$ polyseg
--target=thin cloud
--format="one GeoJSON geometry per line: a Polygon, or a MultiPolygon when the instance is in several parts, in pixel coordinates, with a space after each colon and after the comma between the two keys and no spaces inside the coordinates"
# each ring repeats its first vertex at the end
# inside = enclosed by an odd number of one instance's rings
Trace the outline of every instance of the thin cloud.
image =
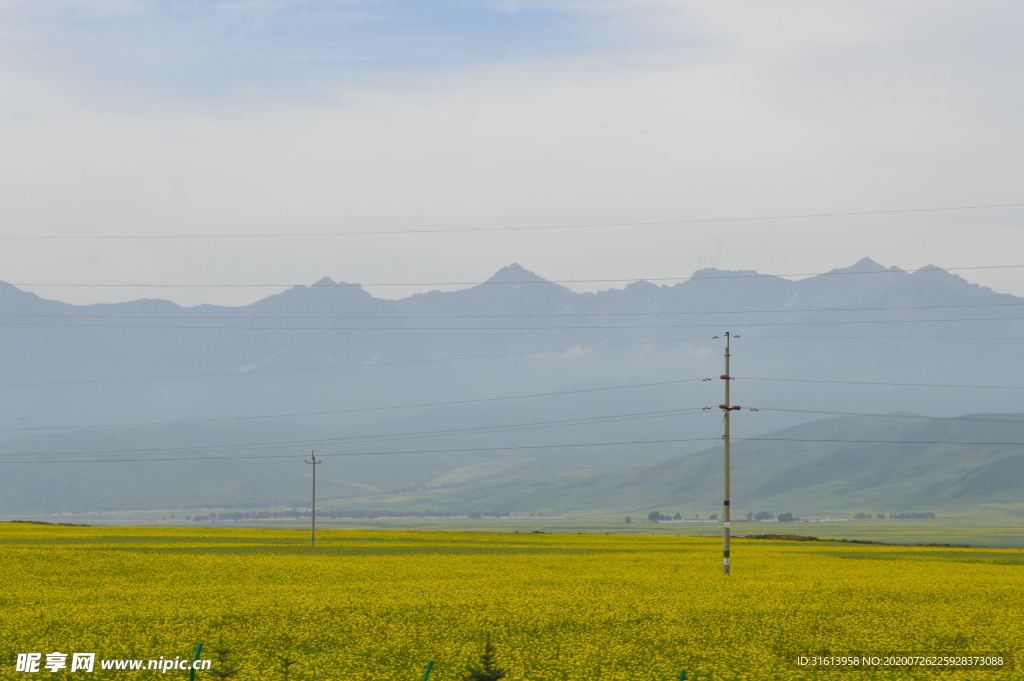
{"type": "MultiPolygon", "coordinates": [[[[1019,201],[1022,91],[1018,81],[1024,8],[1002,3],[837,3],[499,2],[268,2],[264,3],[82,2],[28,3],[0,2],[0,85],[6,94],[0,109],[0,197],[9,234],[337,231],[648,221],[742,215],[833,212],[1019,201]]],[[[324,276],[352,281],[483,280],[513,260],[553,279],[614,277],[624,272],[681,277],[706,266],[811,272],[849,265],[864,256],[909,268],[933,262],[949,266],[995,264],[992,242],[1008,253],[1024,247],[1019,210],[966,215],[885,217],[692,229],[610,230],[588,234],[507,234],[357,239],[286,245],[16,245],[0,253],[0,279],[68,281],[314,281],[324,276]]],[[[250,292],[161,292],[182,303],[245,302],[250,292]]],[[[982,281],[1000,290],[1024,293],[1012,275],[993,273],[982,281]]],[[[80,290],[77,302],[153,292],[80,290]]]]}

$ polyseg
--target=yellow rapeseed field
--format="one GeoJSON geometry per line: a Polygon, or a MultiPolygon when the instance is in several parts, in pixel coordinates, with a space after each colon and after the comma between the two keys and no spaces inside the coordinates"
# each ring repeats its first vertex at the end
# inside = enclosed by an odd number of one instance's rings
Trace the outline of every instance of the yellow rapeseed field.
{"type": "Polygon", "coordinates": [[[1021,654],[1024,647],[1024,564],[1020,550],[927,548],[752,540],[734,541],[732,576],[720,574],[720,544],[714,539],[689,537],[332,530],[322,532],[312,550],[305,533],[291,530],[54,527],[0,523],[0,638],[4,678],[63,678],[102,679],[187,678],[188,672],[120,671],[16,673],[17,653],[95,652],[98,659],[188,657],[196,643],[228,649],[239,681],[280,679],[278,655],[295,660],[290,680],[420,680],[427,660],[436,662],[430,681],[454,681],[478,658],[489,636],[509,680],[675,680],[683,669],[690,679],[1024,679],[1023,658],[1003,671],[806,671],[791,664],[798,653],[928,654],[932,655],[1021,654]]]}

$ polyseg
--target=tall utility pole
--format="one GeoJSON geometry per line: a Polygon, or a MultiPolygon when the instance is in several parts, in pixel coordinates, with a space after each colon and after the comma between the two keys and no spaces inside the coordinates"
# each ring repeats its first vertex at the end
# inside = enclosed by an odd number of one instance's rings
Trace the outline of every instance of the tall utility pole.
{"type": "Polygon", "coordinates": [[[725,372],[720,378],[725,381],[725,389],[724,393],[725,403],[720,406],[724,413],[723,436],[724,470],[723,538],[723,574],[730,574],[730,437],[730,415],[732,410],[739,410],[740,406],[732,406],[730,400],[730,351],[731,337],[730,332],[726,332],[725,365],[725,372]]]}
{"type": "Polygon", "coordinates": [[[322,463],[322,460],[317,460],[314,452],[311,451],[311,460],[306,460],[305,463],[313,465],[312,484],[311,522],[311,546],[315,546],[315,477],[316,465],[322,463]]]}

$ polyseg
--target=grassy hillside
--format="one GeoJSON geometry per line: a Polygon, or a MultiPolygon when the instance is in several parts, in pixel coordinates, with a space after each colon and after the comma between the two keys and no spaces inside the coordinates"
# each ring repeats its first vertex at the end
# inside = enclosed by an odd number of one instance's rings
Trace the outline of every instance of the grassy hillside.
{"type": "MultiPolygon", "coordinates": [[[[884,417],[848,416],[828,418],[758,436],[734,439],[732,455],[732,494],[734,514],[760,510],[814,513],[869,511],[878,513],[974,507],[982,504],[1009,503],[1019,500],[1024,484],[1024,426],[1024,414],[982,414],[952,419],[926,419],[907,414],[884,417]]],[[[512,478],[496,475],[466,484],[450,484],[395,498],[374,496],[349,499],[338,505],[391,506],[560,512],[598,509],[631,512],[666,509],[689,516],[719,509],[722,484],[721,446],[650,465],[613,471],[565,473],[538,479],[512,478]]],[[[748,430],[758,414],[751,414],[743,430],[748,430]]]]}
{"type": "MultiPolygon", "coordinates": [[[[309,448],[295,446],[243,445],[248,442],[258,443],[292,441],[314,442],[332,435],[323,431],[291,425],[205,426],[190,424],[184,425],[114,430],[86,430],[67,433],[40,435],[0,444],[0,461],[35,459],[35,464],[4,464],[0,478],[0,513],[9,514],[201,507],[240,507],[309,504],[309,467],[301,463],[309,448]],[[289,453],[295,458],[203,460],[211,456],[278,456],[289,453]]],[[[351,483],[320,474],[317,485],[326,496],[337,497],[380,490],[371,483],[351,483]]]]}
{"type": "MultiPolygon", "coordinates": [[[[0,514],[187,508],[256,508],[309,505],[310,467],[302,463],[312,448],[327,461],[318,471],[318,503],[332,510],[348,508],[408,510],[483,511],[559,514],[603,511],[644,516],[653,509],[690,518],[720,511],[722,483],[722,446],[699,450],[701,437],[714,436],[716,414],[704,411],[704,417],[601,422],[585,427],[468,432],[459,436],[365,439],[348,430],[347,437],[295,424],[195,424],[40,435],[0,444],[0,461],[33,459],[39,464],[4,464],[0,484],[0,514]],[[601,442],[661,442],[663,444],[602,447],[601,442]],[[692,449],[671,457],[672,447],[692,449]],[[691,436],[698,441],[672,444],[691,436]]],[[[765,412],[742,412],[735,420],[732,458],[732,500],[736,517],[761,510],[816,515],[967,509],[1019,502],[1024,482],[1024,414],[981,414],[949,419],[930,419],[907,414],[831,417],[754,436],[759,422],[773,418],[765,412]]],[[[465,423],[514,422],[539,416],[482,410],[465,423]]],[[[429,421],[409,421],[388,426],[390,432],[430,432],[429,421]]]]}

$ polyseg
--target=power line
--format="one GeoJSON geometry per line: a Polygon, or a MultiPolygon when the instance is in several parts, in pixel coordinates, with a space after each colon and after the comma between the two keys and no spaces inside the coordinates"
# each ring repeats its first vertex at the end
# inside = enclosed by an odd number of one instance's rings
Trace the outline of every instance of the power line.
{"type": "Polygon", "coordinates": [[[192,419],[172,421],[75,426],[66,426],[8,429],[0,429],[0,432],[28,432],[117,428],[203,423],[226,422],[343,414],[457,405],[567,395],[678,384],[703,381],[701,378],[694,378],[606,387],[508,396],[391,406],[354,408],[350,409],[257,416],[229,417],[212,419],[192,419]]]}
{"type": "Polygon", "coordinates": [[[89,319],[186,320],[348,320],[352,319],[365,320],[472,319],[572,318],[659,316],[691,316],[735,314],[766,314],[905,310],[911,310],[1023,306],[1024,302],[1006,302],[1002,303],[940,305],[813,308],[800,308],[749,310],[733,310],[632,312],[576,313],[496,314],[452,315],[280,315],[118,315],[94,314],[0,314],[0,318],[89,319]]]}
{"type": "MultiPolygon", "coordinates": [[[[627,446],[709,441],[713,438],[688,438],[682,439],[647,440],[641,441],[576,443],[482,448],[395,451],[348,453],[323,454],[323,458],[332,457],[343,457],[420,454],[442,454],[468,452],[512,451],[593,447],[627,446]]],[[[135,462],[213,460],[264,459],[281,458],[295,459],[295,454],[276,455],[209,457],[125,459],[121,458],[88,460],[0,461],[0,464],[34,464],[135,462]]]]}
{"type": "Polygon", "coordinates": [[[867,336],[863,335],[853,336],[839,336],[831,335],[827,336],[815,335],[785,335],[781,334],[761,335],[746,333],[744,338],[773,339],[800,339],[823,340],[969,340],[973,341],[984,340],[1006,340],[1019,341],[1024,340],[1024,336],[1001,337],[989,336],[962,336],[958,337],[938,336],[927,336],[923,337],[909,336],[867,336]]]}
{"type": "MultiPolygon", "coordinates": [[[[135,454],[151,452],[221,451],[233,449],[285,446],[333,444],[359,442],[373,442],[509,432],[581,425],[587,425],[705,413],[704,408],[684,408],[677,410],[654,411],[581,418],[441,430],[317,439],[186,447],[154,448],[76,452],[32,453],[32,456],[89,456],[103,454],[135,454]]],[[[942,417],[908,414],[885,414],[835,411],[781,409],[757,407],[759,411],[832,415],[939,421],[964,421],[994,423],[1024,423],[1024,420],[1016,419],[966,417],[942,417]]],[[[25,454],[7,454],[6,457],[17,457],[25,454]]]]}
{"type": "Polygon", "coordinates": [[[460,361],[470,360],[528,356],[548,354],[560,354],[579,351],[681,342],[697,340],[709,340],[709,336],[683,338],[585,346],[575,346],[563,349],[457,357],[354,364],[292,369],[260,370],[244,372],[229,372],[206,374],[193,374],[177,376],[150,377],[69,381],[0,384],[1,387],[55,386],[106,383],[114,383],[169,380],[179,380],[224,377],[236,377],[258,375],[365,368],[460,361]]]}
{"type": "MultiPolygon", "coordinates": [[[[58,463],[110,463],[115,462],[140,463],[150,461],[209,461],[251,459],[282,458],[293,459],[295,455],[282,455],[278,456],[254,457],[205,457],[162,459],[108,459],[92,461],[82,460],[40,462],[32,461],[0,461],[0,465],[5,464],[58,463]]],[[[424,462],[360,461],[359,466],[404,466],[422,468],[426,467],[451,470],[453,466],[449,464],[435,464],[424,462]]],[[[508,466],[491,465],[492,461],[479,464],[469,464],[480,469],[486,466],[486,470],[510,470],[529,469],[566,471],[566,466],[547,466],[528,464],[519,464],[508,466]]],[[[573,466],[571,471],[594,470],[603,471],[614,470],[618,467],[606,466],[573,466]]],[[[641,456],[629,453],[614,453],[605,456],[628,457],[641,456]]],[[[451,457],[459,454],[449,453],[451,457]]]]}
{"type": "MultiPolygon", "coordinates": [[[[704,413],[704,408],[685,408],[681,409],[592,417],[466,428],[373,435],[266,442],[194,446],[188,447],[137,448],[119,450],[96,450],[81,452],[31,452],[32,457],[61,456],[86,456],[120,454],[138,454],[154,452],[221,451],[240,449],[258,449],[283,446],[314,445],[410,440],[523,431],[586,425],[596,425],[636,420],[642,420],[704,413]]],[[[8,453],[0,456],[11,458],[26,456],[26,453],[8,453]]]]}
{"type": "Polygon", "coordinates": [[[567,224],[557,225],[471,228],[444,228],[420,230],[379,230],[291,233],[280,233],[153,235],[53,235],[1,236],[2,240],[150,240],[173,239],[226,239],[249,238],[298,238],[315,237],[463,233],[522,231],[624,227],[663,226],[674,225],[783,220],[938,212],[945,212],[1001,208],[1022,207],[1024,203],[1006,203],[957,206],[821,213],[694,219],[680,219],[663,221],[567,224]]]}
{"type": "MultiPolygon", "coordinates": [[[[684,438],[673,439],[614,442],[571,443],[504,447],[427,450],[409,450],[324,454],[323,457],[348,457],[393,455],[474,453],[496,451],[515,451],[593,447],[632,446],[637,445],[668,444],[717,440],[720,438],[684,438]]],[[[183,461],[252,460],[288,458],[294,458],[294,454],[274,455],[195,457],[170,457],[131,459],[120,458],[96,459],[0,461],[0,464],[48,464],[183,461]]],[[[926,445],[1004,446],[1024,446],[1024,442],[969,442],[947,441],[883,440],[864,440],[777,438],[733,438],[739,440],[773,442],[800,442],[854,444],[903,444],[926,445]]],[[[441,465],[438,467],[451,468],[451,466],[441,465]]]]}
{"type": "MultiPolygon", "coordinates": [[[[484,359],[516,357],[627,347],[643,346],[711,339],[710,336],[693,337],[597,345],[577,345],[562,349],[443,358],[337,365],[303,368],[225,372],[205,374],[190,374],[175,376],[164,376],[41,382],[29,382],[0,384],[1,388],[80,385],[172,380],[186,380],[228,377],[239,377],[380,367],[438,363],[484,359]]],[[[1024,337],[964,336],[959,337],[917,336],[807,336],[781,335],[760,335],[747,333],[745,338],[774,339],[848,340],[1003,340],[1022,341],[1024,337]]],[[[760,380],[782,380],[778,379],[755,379],[760,380]]]]}
{"type": "Polygon", "coordinates": [[[852,440],[830,439],[764,438],[734,438],[739,440],[756,441],[803,442],[819,442],[861,444],[910,444],[988,446],[1024,446],[1024,442],[972,442],[938,441],[892,440],[852,440]]]}
{"type": "MultiPolygon", "coordinates": [[[[595,330],[668,329],[698,328],[716,328],[722,326],[721,322],[702,324],[644,324],[549,326],[339,326],[305,326],[301,327],[267,326],[219,326],[185,325],[93,324],[20,322],[0,322],[0,326],[37,327],[57,327],[81,329],[100,328],[126,329],[193,330],[213,330],[230,331],[243,330],[266,331],[491,331],[595,330]]],[[[865,325],[974,322],[981,321],[1012,321],[1024,319],[1021,315],[1004,317],[898,320],[863,320],[808,322],[747,322],[740,324],[740,328],[763,327],[865,325]]]]}
{"type": "Polygon", "coordinates": [[[779,382],[814,383],[831,384],[912,387],[947,388],[985,389],[1002,390],[1024,390],[1024,386],[1008,386],[957,384],[909,383],[870,381],[856,381],[812,379],[771,378],[759,377],[750,377],[738,376],[740,380],[779,382]]]}
{"type": "MultiPolygon", "coordinates": [[[[650,412],[545,422],[537,422],[445,431],[428,431],[378,436],[362,436],[316,440],[305,440],[229,445],[216,445],[196,447],[114,450],[70,453],[34,454],[31,461],[0,461],[0,463],[95,463],[121,461],[172,461],[289,458],[293,455],[228,456],[202,457],[149,457],[137,459],[115,458],[100,459],[38,460],[37,456],[90,456],[121,453],[206,451],[333,442],[405,439],[426,435],[436,437],[451,434],[471,434],[597,423],[699,413],[706,409],[687,408],[679,410],[660,412],[650,412]]],[[[655,440],[611,443],[586,443],[506,447],[429,450],[411,450],[330,454],[323,456],[370,456],[438,453],[444,454],[472,453],[510,450],[687,442],[716,440],[720,438],[691,438],[685,439],[655,440]]],[[[748,437],[739,439],[749,441],[822,442],[858,444],[918,444],[992,446],[1024,446],[1017,442],[969,442],[940,440],[856,440],[813,438],[784,438],[748,437]]],[[[758,410],[769,411],[947,421],[972,421],[1002,423],[1024,423],[1024,420],[965,417],[936,417],[902,414],[878,414],[847,412],[778,409],[759,407],[758,410]]],[[[10,457],[24,456],[13,453],[10,457]]]]}
{"type": "Polygon", "coordinates": [[[953,267],[940,268],[929,266],[912,270],[890,269],[859,271],[842,271],[765,274],[761,273],[701,276],[669,277],[649,277],[551,280],[540,278],[530,280],[455,282],[398,282],[350,283],[344,282],[324,284],[315,283],[311,285],[288,283],[239,284],[124,283],[75,284],[55,283],[20,283],[4,282],[14,287],[106,288],[253,288],[386,287],[472,286],[578,284],[589,283],[621,283],[667,281],[675,282],[770,278],[898,274],[906,275],[924,272],[941,272],[1024,268],[1024,264],[953,267]]]}
{"type": "Polygon", "coordinates": [[[718,451],[718,445],[721,441],[722,435],[724,431],[724,419],[722,419],[715,446],[709,449],[709,456],[705,472],[700,484],[697,489],[693,511],[695,514],[699,510],[699,506],[703,492],[703,488],[708,476],[711,466],[718,451]]]}
{"type": "Polygon", "coordinates": [[[788,409],[760,407],[752,408],[758,411],[792,413],[819,414],[824,415],[865,417],[899,419],[941,421],[964,421],[994,423],[1024,423],[1024,420],[1016,419],[990,418],[984,418],[964,416],[956,417],[944,417],[913,414],[891,414],[814,410],[788,409]]]}
{"type": "MultiPolygon", "coordinates": [[[[278,458],[291,459],[295,458],[294,453],[281,455],[253,456],[167,458],[154,458],[126,459],[116,458],[97,460],[88,460],[74,459],[60,462],[27,460],[19,461],[5,461],[0,458],[0,463],[23,464],[40,462],[45,463],[106,463],[123,461],[131,463],[153,461],[210,461],[278,458]]],[[[545,468],[553,470],[566,471],[566,466],[492,466],[493,461],[486,461],[462,465],[444,464],[435,464],[420,462],[371,461],[358,461],[359,466],[374,465],[432,467],[449,469],[469,466],[474,467],[486,466],[488,470],[511,468],[545,468]]],[[[633,452],[614,452],[612,453],[588,453],[588,459],[594,459],[598,457],[635,458],[646,458],[650,456],[633,452]]],[[[472,456],[487,449],[469,449],[465,450],[435,450],[449,457],[463,457],[472,456]]],[[[414,454],[431,452],[397,451],[395,452],[376,452],[328,455],[323,456],[364,456],[414,454]]],[[[619,468],[611,466],[600,465],[575,467],[571,470],[605,470],[619,468]]],[[[700,441],[708,441],[712,438],[701,438],[693,440],[680,440],[681,442],[700,441]]],[[[578,445],[540,445],[545,448],[578,445]]],[[[605,443],[611,445],[632,443],[605,443]]]]}

